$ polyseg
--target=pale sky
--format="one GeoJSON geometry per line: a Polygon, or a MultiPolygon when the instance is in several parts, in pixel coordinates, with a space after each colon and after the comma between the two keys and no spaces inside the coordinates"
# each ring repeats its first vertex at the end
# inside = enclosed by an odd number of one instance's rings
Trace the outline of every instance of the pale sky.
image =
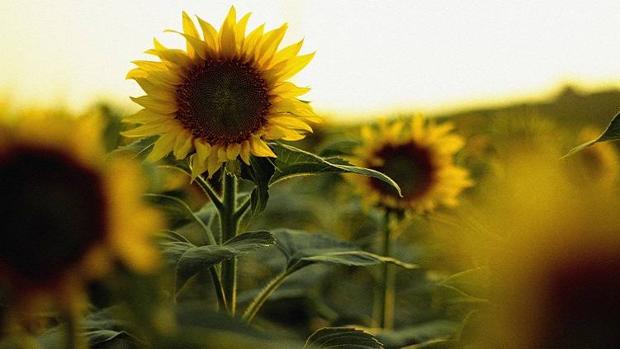
{"type": "Polygon", "coordinates": [[[162,30],[181,28],[181,11],[185,10],[219,26],[230,5],[235,5],[239,13],[253,12],[250,28],[265,22],[270,29],[288,21],[289,29],[285,43],[305,38],[304,52],[317,51],[315,59],[295,80],[298,84],[311,86],[313,90],[307,97],[319,111],[333,112],[346,116],[382,114],[397,110],[434,110],[477,101],[497,101],[512,96],[529,96],[548,91],[560,82],[575,81],[591,86],[603,84],[620,87],[620,1],[555,1],[426,0],[378,1],[346,0],[270,1],[223,1],[201,0],[173,1],[136,0],[0,0],[0,92],[20,104],[60,101],[79,109],[100,97],[128,105],[128,95],[139,96],[140,91],[133,81],[123,80],[132,60],[148,58],[142,52],[150,47],[154,36],[169,45],[183,47],[181,39],[162,30]]]}

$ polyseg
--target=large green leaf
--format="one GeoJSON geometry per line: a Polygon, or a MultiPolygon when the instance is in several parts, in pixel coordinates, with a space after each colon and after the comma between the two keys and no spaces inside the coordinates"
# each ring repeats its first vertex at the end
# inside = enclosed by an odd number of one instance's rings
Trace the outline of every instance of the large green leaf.
{"type": "Polygon", "coordinates": [[[344,327],[329,327],[320,329],[313,333],[308,339],[303,349],[327,349],[331,348],[354,349],[380,349],[384,348],[383,344],[371,334],[359,329],[344,327]]]}
{"type": "Polygon", "coordinates": [[[221,262],[246,253],[268,246],[273,245],[275,241],[271,233],[264,231],[248,232],[235,237],[221,245],[194,246],[193,244],[181,241],[173,242],[165,242],[161,244],[164,246],[164,254],[169,257],[179,257],[176,263],[177,279],[177,287],[180,289],[190,278],[212,266],[221,262]]]}
{"type": "Polygon", "coordinates": [[[280,249],[287,259],[288,264],[287,268],[291,272],[315,263],[322,263],[337,264],[351,266],[368,266],[383,263],[391,263],[407,269],[413,269],[417,267],[416,265],[403,262],[393,258],[382,256],[362,250],[357,246],[347,241],[337,239],[331,236],[323,234],[284,229],[280,229],[273,232],[277,242],[276,246],[280,249]]]}
{"type": "Polygon", "coordinates": [[[620,112],[614,116],[611,121],[607,128],[603,131],[601,135],[594,139],[584,143],[570,150],[564,157],[572,155],[592,145],[600,142],[620,140],[620,112]]]}
{"type": "Polygon", "coordinates": [[[381,172],[366,168],[354,166],[339,158],[324,158],[286,144],[278,143],[271,143],[270,147],[278,157],[273,160],[276,169],[270,181],[272,184],[290,177],[326,173],[351,173],[375,178],[384,182],[391,186],[400,196],[400,188],[396,182],[381,172]]]}

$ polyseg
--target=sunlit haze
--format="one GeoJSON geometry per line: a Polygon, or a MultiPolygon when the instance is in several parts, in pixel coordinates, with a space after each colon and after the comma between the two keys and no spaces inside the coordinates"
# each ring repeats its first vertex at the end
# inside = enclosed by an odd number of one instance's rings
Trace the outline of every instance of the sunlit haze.
{"type": "Polygon", "coordinates": [[[620,84],[620,38],[617,31],[620,20],[620,1],[332,1],[210,1],[206,0],[168,1],[1,0],[0,5],[0,45],[3,49],[0,68],[0,92],[20,104],[61,102],[75,108],[81,108],[100,98],[128,105],[129,95],[141,95],[136,83],[123,79],[133,60],[147,58],[142,52],[150,47],[153,36],[172,46],[182,46],[182,40],[174,34],[162,32],[166,29],[181,29],[181,10],[201,17],[219,26],[230,5],[235,5],[239,12],[253,12],[250,28],[265,22],[271,28],[287,21],[289,26],[286,43],[305,37],[305,52],[318,51],[315,60],[294,80],[301,85],[310,85],[313,90],[308,96],[317,110],[347,116],[377,114],[399,110],[433,110],[480,101],[486,101],[547,91],[559,83],[573,81],[591,86],[620,84]]]}

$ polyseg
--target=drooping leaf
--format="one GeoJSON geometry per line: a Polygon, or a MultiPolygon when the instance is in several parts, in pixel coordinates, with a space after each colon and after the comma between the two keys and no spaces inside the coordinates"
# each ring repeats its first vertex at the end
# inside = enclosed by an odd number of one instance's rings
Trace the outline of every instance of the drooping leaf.
{"type": "Polygon", "coordinates": [[[564,157],[570,156],[590,146],[600,142],[620,140],[620,111],[612,119],[607,128],[603,131],[601,135],[594,139],[584,143],[570,150],[564,157]]]}
{"type": "Polygon", "coordinates": [[[273,245],[275,241],[271,233],[264,231],[258,231],[256,232],[249,232],[236,236],[222,245],[193,246],[193,245],[181,242],[171,243],[168,246],[173,250],[168,252],[164,249],[164,253],[168,255],[178,255],[179,258],[176,264],[177,276],[177,287],[180,289],[190,278],[212,266],[221,262],[246,253],[268,246],[273,245]],[[179,251],[185,247],[188,247],[185,251],[179,255],[179,251]]]}
{"type": "Polygon", "coordinates": [[[275,172],[271,178],[272,184],[291,177],[325,173],[349,173],[372,177],[382,181],[391,186],[400,196],[400,188],[396,182],[384,174],[375,170],[352,165],[340,158],[324,158],[286,144],[278,143],[273,143],[269,145],[278,157],[273,160],[276,168],[275,172]]]}
{"type": "Polygon", "coordinates": [[[269,198],[269,183],[276,169],[270,159],[266,158],[252,156],[250,160],[251,166],[242,165],[242,169],[241,174],[243,178],[250,180],[255,183],[256,187],[251,194],[251,211],[253,215],[260,213],[265,209],[269,198]]]}
{"type": "Polygon", "coordinates": [[[365,266],[376,265],[382,263],[391,263],[407,269],[413,269],[417,267],[416,265],[403,262],[393,258],[382,256],[362,250],[352,243],[323,234],[284,229],[279,229],[273,233],[277,242],[276,246],[280,249],[287,259],[289,272],[300,269],[306,266],[316,263],[322,263],[337,264],[351,266],[365,266]]]}
{"type": "Polygon", "coordinates": [[[383,349],[384,347],[382,343],[375,337],[371,334],[362,330],[346,327],[328,327],[317,330],[309,337],[303,349],[328,349],[332,348],[353,349],[383,349]]]}

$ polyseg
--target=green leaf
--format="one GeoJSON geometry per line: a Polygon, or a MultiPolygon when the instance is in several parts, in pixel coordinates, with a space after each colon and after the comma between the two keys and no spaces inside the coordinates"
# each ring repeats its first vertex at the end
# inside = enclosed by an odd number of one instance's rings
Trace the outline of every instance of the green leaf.
{"type": "Polygon", "coordinates": [[[367,266],[376,265],[382,263],[391,263],[407,269],[413,269],[418,267],[414,264],[406,263],[390,257],[386,257],[364,251],[352,243],[334,238],[330,236],[322,234],[284,229],[280,229],[273,233],[277,241],[276,245],[287,258],[289,273],[315,263],[322,263],[337,264],[351,266],[367,266]]]}
{"type": "Polygon", "coordinates": [[[410,326],[399,328],[395,330],[384,330],[377,337],[387,346],[401,348],[401,347],[415,343],[426,343],[437,340],[451,338],[457,331],[460,325],[460,323],[456,321],[444,320],[435,320],[427,322],[421,323],[410,326]]]}
{"type": "Polygon", "coordinates": [[[197,246],[184,242],[176,242],[164,243],[164,254],[168,256],[179,256],[176,264],[177,276],[177,289],[181,289],[184,284],[192,277],[202,271],[214,265],[237,256],[268,246],[273,245],[275,241],[271,233],[264,231],[242,233],[221,245],[215,245],[197,246]],[[184,252],[180,253],[184,248],[184,252]]]}
{"type": "Polygon", "coordinates": [[[592,145],[600,142],[620,140],[620,111],[612,119],[610,123],[600,136],[594,139],[584,143],[570,150],[564,157],[564,158],[572,155],[592,145]]]}
{"type": "Polygon", "coordinates": [[[317,330],[309,337],[303,349],[326,349],[331,348],[354,349],[380,349],[384,348],[383,344],[371,334],[362,330],[344,327],[328,327],[317,330]]]}
{"type": "Polygon", "coordinates": [[[266,158],[252,156],[250,160],[251,165],[249,166],[243,164],[241,173],[242,178],[250,180],[255,183],[256,187],[251,194],[251,211],[253,215],[255,215],[263,211],[266,207],[269,196],[269,183],[276,169],[270,159],[266,158]]]}
{"type": "Polygon", "coordinates": [[[400,188],[396,182],[384,174],[375,170],[352,165],[340,158],[324,158],[286,144],[278,143],[271,143],[270,147],[278,157],[273,160],[276,169],[271,179],[270,183],[272,184],[291,177],[316,174],[325,173],[350,173],[372,177],[382,181],[393,187],[401,196],[400,188]]]}

